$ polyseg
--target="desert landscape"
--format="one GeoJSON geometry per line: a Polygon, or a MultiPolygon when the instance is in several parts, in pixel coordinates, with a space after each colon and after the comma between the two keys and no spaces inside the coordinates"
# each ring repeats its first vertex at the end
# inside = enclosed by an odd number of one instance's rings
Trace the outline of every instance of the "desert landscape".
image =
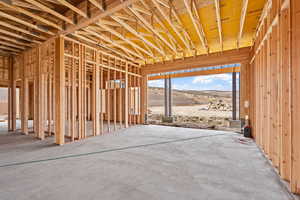
{"type": "Polygon", "coordinates": [[[232,117],[232,91],[224,91],[208,90],[204,91],[186,90],[172,90],[172,105],[173,123],[168,123],[162,122],[164,114],[164,89],[156,87],[149,87],[148,123],[153,124],[159,124],[175,126],[198,128],[215,129],[222,130],[229,129],[229,122],[232,117]]]}

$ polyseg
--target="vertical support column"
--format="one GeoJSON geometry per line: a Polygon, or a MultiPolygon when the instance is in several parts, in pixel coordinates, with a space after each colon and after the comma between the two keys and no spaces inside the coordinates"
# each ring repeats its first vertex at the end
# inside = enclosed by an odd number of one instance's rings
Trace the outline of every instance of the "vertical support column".
{"type": "MultiPolygon", "coordinates": [[[[94,136],[99,135],[99,121],[100,123],[99,114],[99,94],[100,78],[99,69],[97,65],[94,65],[92,83],[92,112],[93,118],[92,116],[93,122],[93,134],[94,136]]],[[[96,61],[97,63],[97,57],[98,53],[96,51],[95,53],[96,61]]]]}
{"type": "Polygon", "coordinates": [[[21,95],[21,107],[21,129],[24,134],[28,135],[28,125],[29,107],[29,90],[28,80],[26,77],[25,57],[23,54],[22,61],[22,68],[21,66],[22,72],[22,78],[21,95]]]}
{"type": "Polygon", "coordinates": [[[55,118],[56,122],[55,129],[55,143],[61,145],[65,143],[64,139],[65,131],[65,119],[64,121],[65,107],[64,103],[65,97],[65,76],[64,55],[64,38],[61,36],[56,39],[55,46],[55,77],[55,104],[56,102],[55,111],[55,118]]]}
{"type": "Polygon", "coordinates": [[[44,126],[43,122],[44,114],[43,107],[44,109],[44,97],[43,95],[44,79],[41,68],[41,48],[37,46],[36,54],[37,58],[36,59],[36,71],[34,77],[34,131],[36,135],[39,139],[43,139],[45,138],[44,133],[44,126]]]}
{"type": "Polygon", "coordinates": [[[147,123],[147,118],[148,102],[148,75],[143,75],[141,79],[141,116],[140,114],[141,120],[140,118],[141,122],[142,123],[147,123]]]}
{"type": "Polygon", "coordinates": [[[107,72],[107,79],[105,85],[106,85],[107,93],[107,101],[106,99],[107,105],[106,103],[107,107],[107,129],[109,133],[110,131],[110,126],[111,114],[110,116],[111,112],[110,114],[111,110],[111,96],[110,89],[111,85],[110,78],[110,69],[108,69],[107,72]]]}
{"type": "Polygon", "coordinates": [[[168,116],[171,117],[172,115],[172,80],[170,76],[168,79],[168,112],[169,110],[168,116]]]}
{"type": "Polygon", "coordinates": [[[247,63],[241,63],[241,69],[239,81],[240,83],[240,101],[239,105],[240,109],[240,118],[245,118],[245,116],[250,114],[250,107],[249,109],[250,104],[249,99],[250,101],[250,65],[247,63]]]}
{"type": "MultiPolygon", "coordinates": [[[[104,130],[103,126],[103,122],[105,107],[105,95],[104,90],[105,92],[103,85],[103,69],[104,68],[100,67],[100,86],[101,90],[100,97],[100,131],[102,135],[104,130]]],[[[101,56],[101,61],[100,61],[102,65],[102,54],[101,56]]]]}
{"type": "Polygon", "coordinates": [[[12,86],[11,93],[12,99],[11,97],[12,103],[12,131],[15,131],[16,129],[16,105],[17,107],[16,102],[16,69],[14,67],[14,61],[13,57],[9,58],[11,59],[12,78],[12,86]]]}
{"type": "Polygon", "coordinates": [[[128,108],[129,110],[128,103],[129,103],[128,98],[128,89],[129,91],[128,86],[128,63],[126,63],[126,67],[125,71],[126,69],[125,76],[125,95],[124,93],[125,97],[125,100],[124,104],[125,102],[124,109],[124,116],[125,124],[125,128],[128,128],[128,108]]]}
{"type": "Polygon", "coordinates": [[[169,109],[168,104],[169,106],[168,99],[169,101],[168,94],[168,80],[166,77],[164,80],[164,103],[165,115],[166,117],[169,116],[169,109]]]}
{"type": "Polygon", "coordinates": [[[236,92],[236,72],[233,72],[232,75],[232,119],[235,120],[237,119],[236,112],[236,97],[237,99],[236,92]]]}
{"type": "Polygon", "coordinates": [[[21,125],[22,133],[25,133],[23,134],[28,135],[28,126],[29,104],[29,100],[28,79],[24,77],[23,76],[22,85],[22,110],[21,115],[22,113],[21,120],[21,125]]]}
{"type": "Polygon", "coordinates": [[[9,112],[8,122],[9,120],[8,127],[9,131],[15,131],[16,129],[16,76],[15,78],[16,74],[14,67],[14,60],[12,56],[10,56],[9,59],[9,85],[8,89],[9,93],[9,110],[8,114],[9,112]]]}

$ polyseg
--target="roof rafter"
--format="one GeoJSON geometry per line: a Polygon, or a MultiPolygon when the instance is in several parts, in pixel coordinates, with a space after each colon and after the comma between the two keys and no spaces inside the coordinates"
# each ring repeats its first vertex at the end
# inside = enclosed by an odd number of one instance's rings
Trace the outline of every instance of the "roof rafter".
{"type": "Polygon", "coordinates": [[[3,35],[0,35],[0,39],[14,43],[20,45],[30,47],[34,46],[33,45],[19,41],[15,39],[10,38],[2,36],[3,35]]]}
{"type": "Polygon", "coordinates": [[[23,47],[19,45],[12,44],[12,43],[0,40],[0,44],[11,47],[16,48],[21,50],[25,50],[25,47],[23,47]]]}
{"type": "Polygon", "coordinates": [[[112,20],[113,18],[114,20],[122,25],[123,25],[123,27],[136,36],[142,40],[148,45],[150,46],[162,55],[165,56],[165,53],[159,48],[147,39],[141,34],[139,33],[134,29],[126,23],[126,22],[119,18],[115,16],[111,16],[112,20]]]}
{"type": "Polygon", "coordinates": [[[10,48],[12,47],[3,46],[0,42],[0,49],[2,49],[10,51],[19,53],[21,50],[17,50],[16,48],[10,48]]]}
{"type": "Polygon", "coordinates": [[[221,20],[220,5],[220,0],[215,0],[216,15],[218,28],[219,36],[220,46],[221,44],[221,49],[223,52],[223,42],[222,27],[221,20]]]}
{"type": "Polygon", "coordinates": [[[52,32],[39,27],[36,25],[32,25],[34,24],[28,23],[29,22],[23,20],[10,15],[5,13],[1,11],[0,12],[0,16],[4,17],[5,18],[16,22],[24,25],[30,28],[32,28],[41,32],[46,33],[50,35],[54,35],[56,34],[52,32]]]}
{"type": "Polygon", "coordinates": [[[121,34],[108,26],[103,24],[97,23],[97,25],[106,30],[107,31],[108,31],[122,40],[126,42],[132,46],[138,49],[151,57],[153,57],[153,54],[151,52],[147,51],[143,48],[138,45],[125,37],[121,34]]]}
{"type": "Polygon", "coordinates": [[[59,30],[63,30],[61,29],[63,28],[58,25],[46,19],[24,9],[14,5],[11,5],[2,1],[0,1],[0,5],[2,5],[9,8],[10,9],[14,11],[16,11],[33,18],[34,19],[46,25],[50,26],[59,30]]]}
{"type": "Polygon", "coordinates": [[[206,39],[204,35],[204,32],[201,24],[199,20],[200,20],[197,10],[196,6],[193,0],[192,1],[193,11],[192,9],[188,1],[189,0],[183,0],[184,2],[184,4],[192,21],[192,23],[195,29],[196,29],[197,35],[199,39],[202,44],[202,45],[206,50],[208,54],[209,52],[209,51],[206,39]]]}
{"type": "Polygon", "coordinates": [[[245,20],[248,6],[248,0],[243,0],[241,14],[240,22],[239,31],[237,42],[237,46],[239,49],[240,45],[240,41],[243,35],[243,32],[245,20]]]}
{"type": "Polygon", "coordinates": [[[108,37],[103,34],[98,33],[94,28],[88,27],[83,30],[93,35],[113,45],[114,46],[119,48],[125,51],[126,52],[130,53],[130,54],[143,60],[144,60],[144,57],[141,56],[135,52],[131,50],[126,47],[114,42],[115,41],[113,41],[108,37]]]}
{"type": "Polygon", "coordinates": [[[172,44],[172,45],[176,47],[179,45],[176,45],[177,41],[176,40],[173,36],[168,30],[168,29],[164,23],[162,21],[154,11],[153,13],[153,8],[151,8],[147,3],[146,4],[144,0],[141,0],[142,5],[151,12],[152,15],[154,20],[158,23],[163,30],[164,33],[168,36],[169,40],[172,44]]]}
{"type": "Polygon", "coordinates": [[[0,28],[0,33],[16,38],[30,42],[33,42],[39,44],[42,42],[36,40],[30,39],[19,34],[13,33],[12,32],[1,29],[0,28]]]}
{"type": "Polygon", "coordinates": [[[175,20],[176,18],[178,24],[181,28],[181,29],[183,32],[188,41],[190,41],[193,48],[195,48],[195,45],[187,31],[183,24],[183,23],[176,10],[175,7],[171,1],[168,3],[170,3],[170,7],[171,11],[175,17],[175,20]]]}
{"type": "Polygon", "coordinates": [[[18,31],[31,36],[36,37],[42,40],[46,40],[46,38],[40,35],[35,34],[29,31],[18,27],[10,24],[3,21],[0,21],[0,25],[11,29],[17,31],[18,31]]]}
{"type": "Polygon", "coordinates": [[[86,18],[87,18],[87,14],[78,8],[67,1],[65,0],[55,0],[57,1],[61,4],[67,7],[71,10],[80,15],[86,18]]]}
{"type": "Polygon", "coordinates": [[[95,0],[87,0],[96,7],[103,11],[104,11],[103,5],[102,5],[98,2],[95,0]]]}
{"type": "Polygon", "coordinates": [[[158,10],[161,15],[163,16],[164,20],[166,20],[171,27],[172,29],[180,39],[182,41],[186,48],[191,49],[191,47],[189,43],[184,39],[179,31],[175,25],[174,25],[169,16],[167,16],[165,12],[162,9],[158,3],[157,0],[152,0],[153,3],[158,10]]]}
{"type": "Polygon", "coordinates": [[[134,14],[148,29],[152,32],[161,40],[174,52],[177,53],[177,52],[176,48],[169,43],[160,33],[159,35],[159,32],[147,21],[138,11],[131,7],[128,7],[129,10],[134,13],[134,14]]]}
{"type": "Polygon", "coordinates": [[[40,8],[44,11],[49,13],[54,16],[62,20],[71,24],[74,24],[72,20],[55,11],[40,3],[35,0],[24,0],[27,1],[29,3],[30,3],[40,8]]]}

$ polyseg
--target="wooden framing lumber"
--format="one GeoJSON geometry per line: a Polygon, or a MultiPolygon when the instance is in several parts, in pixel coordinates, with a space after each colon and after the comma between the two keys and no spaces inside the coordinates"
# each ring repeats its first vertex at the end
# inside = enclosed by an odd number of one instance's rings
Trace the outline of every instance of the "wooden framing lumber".
{"type": "Polygon", "coordinates": [[[50,8],[49,8],[41,3],[40,3],[35,0],[24,0],[27,1],[29,3],[30,3],[36,6],[37,7],[38,7],[44,11],[49,13],[54,16],[57,17],[62,20],[71,24],[74,24],[72,20],[66,17],[55,11],[50,8]]]}
{"type": "Polygon", "coordinates": [[[223,50],[223,41],[222,26],[221,18],[220,5],[220,0],[214,0],[216,12],[217,23],[218,27],[219,39],[221,47],[222,52],[223,50]]]}
{"type": "Polygon", "coordinates": [[[64,38],[61,36],[56,39],[55,44],[55,63],[56,61],[54,73],[55,73],[55,104],[56,102],[55,111],[55,140],[56,144],[61,145],[65,144],[65,122],[64,118],[65,110],[65,102],[64,104],[65,96],[65,92],[64,88],[65,84],[65,78],[64,57],[64,38]]]}
{"type": "Polygon", "coordinates": [[[156,80],[168,78],[173,78],[188,77],[206,75],[221,74],[226,73],[239,72],[241,71],[240,67],[228,67],[226,68],[215,69],[207,70],[198,71],[188,72],[174,73],[167,75],[160,75],[150,76],[149,75],[148,80],[156,80]]]}
{"type": "Polygon", "coordinates": [[[247,14],[248,2],[250,0],[243,0],[241,14],[239,29],[239,32],[237,41],[237,45],[238,49],[240,45],[240,41],[243,35],[244,26],[245,22],[246,14],[247,14]]]}
{"type": "Polygon", "coordinates": [[[228,64],[232,64],[245,62],[249,62],[250,48],[242,48],[238,50],[235,50],[223,51],[223,53],[212,53],[208,55],[201,55],[199,56],[182,59],[178,59],[171,61],[165,61],[164,63],[148,64],[144,67],[142,69],[142,74],[147,74],[167,72],[176,71],[185,69],[189,69],[203,67],[215,66],[219,66],[228,64]]]}

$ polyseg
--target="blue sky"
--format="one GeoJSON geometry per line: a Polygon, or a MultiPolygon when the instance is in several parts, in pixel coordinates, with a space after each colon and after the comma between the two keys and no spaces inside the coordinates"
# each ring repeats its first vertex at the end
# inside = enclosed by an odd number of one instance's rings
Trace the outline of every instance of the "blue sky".
{"type": "MultiPolygon", "coordinates": [[[[231,91],[232,89],[232,75],[231,73],[227,73],[225,74],[220,74],[204,76],[187,77],[183,78],[173,78],[172,81],[172,87],[173,89],[186,90],[212,90],[231,91]]],[[[164,81],[162,78],[161,80],[157,80],[149,81],[148,84],[151,87],[164,87],[164,81]]]]}

